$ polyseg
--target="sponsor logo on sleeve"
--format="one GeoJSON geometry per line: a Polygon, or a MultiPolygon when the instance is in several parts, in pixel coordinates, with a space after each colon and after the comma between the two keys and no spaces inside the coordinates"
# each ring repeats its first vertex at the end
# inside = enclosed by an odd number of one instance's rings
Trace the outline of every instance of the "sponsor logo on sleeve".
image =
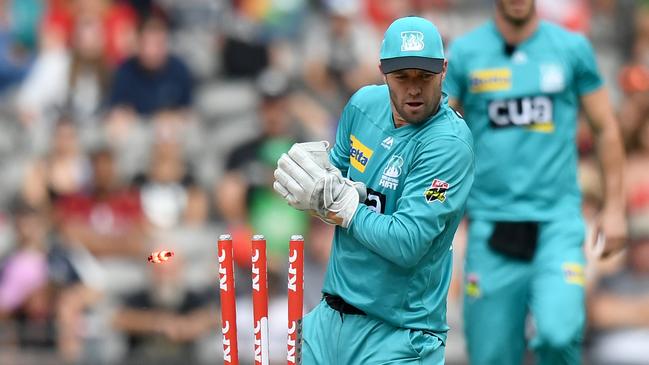
{"type": "Polygon", "coordinates": [[[473,93],[480,93],[511,90],[512,84],[512,74],[510,69],[506,68],[501,68],[497,69],[491,69],[477,70],[470,73],[470,91],[473,93]]]}
{"type": "Polygon", "coordinates": [[[446,199],[446,193],[450,186],[447,182],[438,179],[434,179],[430,187],[424,192],[424,196],[427,202],[430,203],[437,201],[444,202],[446,199]]]}
{"type": "Polygon", "coordinates": [[[362,173],[364,172],[367,165],[373,154],[373,150],[364,145],[362,142],[353,135],[350,136],[351,141],[350,156],[350,163],[354,168],[362,173]]]}

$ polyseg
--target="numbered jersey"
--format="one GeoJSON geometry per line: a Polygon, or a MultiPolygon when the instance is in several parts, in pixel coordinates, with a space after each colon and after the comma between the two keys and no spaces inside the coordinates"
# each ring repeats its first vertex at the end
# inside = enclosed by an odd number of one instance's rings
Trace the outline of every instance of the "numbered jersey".
{"type": "Polygon", "coordinates": [[[449,68],[445,82],[445,89],[449,96],[460,101],[475,141],[476,165],[476,180],[467,205],[468,214],[476,218],[494,220],[545,220],[560,214],[580,214],[580,196],[577,179],[577,167],[578,157],[575,142],[580,96],[600,88],[602,83],[597,68],[592,48],[584,37],[547,22],[540,22],[538,30],[527,40],[507,53],[504,40],[493,22],[489,23],[456,40],[450,48],[449,68]]]}
{"type": "Polygon", "coordinates": [[[471,134],[463,119],[449,107],[445,95],[437,113],[429,119],[417,125],[394,127],[387,85],[364,87],[354,95],[344,109],[339,125],[335,144],[330,155],[331,162],[349,178],[366,184],[368,199],[359,206],[349,229],[336,228],[332,250],[323,290],[328,293],[338,295],[370,315],[398,327],[426,329],[436,332],[443,340],[447,330],[446,319],[446,298],[451,272],[452,254],[450,249],[453,236],[463,215],[463,211],[473,178],[473,144],[471,134]]]}

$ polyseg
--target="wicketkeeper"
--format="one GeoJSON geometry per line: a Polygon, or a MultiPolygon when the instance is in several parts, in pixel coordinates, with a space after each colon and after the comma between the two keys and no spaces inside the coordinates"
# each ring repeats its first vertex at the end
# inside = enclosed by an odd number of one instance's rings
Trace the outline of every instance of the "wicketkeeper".
{"type": "Polygon", "coordinates": [[[303,364],[443,364],[446,335],[446,298],[451,276],[452,254],[451,243],[462,216],[466,200],[473,181],[474,159],[472,136],[462,117],[447,105],[447,97],[440,91],[447,67],[441,38],[435,26],[427,20],[416,17],[406,17],[397,20],[386,30],[381,50],[380,69],[384,75],[385,85],[364,87],[353,96],[344,108],[338,127],[335,145],[327,155],[327,142],[298,143],[279,159],[274,188],[295,208],[309,211],[325,221],[337,225],[323,291],[323,302],[303,319],[303,364]]]}

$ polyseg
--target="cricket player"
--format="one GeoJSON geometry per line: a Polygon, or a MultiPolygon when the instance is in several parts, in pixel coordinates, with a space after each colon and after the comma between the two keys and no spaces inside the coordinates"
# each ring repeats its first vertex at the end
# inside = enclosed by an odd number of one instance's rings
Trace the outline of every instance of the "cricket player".
{"type": "Polygon", "coordinates": [[[585,235],[577,177],[578,156],[575,141],[579,108],[583,107],[595,137],[602,172],[605,201],[596,227],[605,238],[604,256],[623,248],[626,235],[622,171],[624,162],[623,149],[615,117],[595,61],[593,49],[585,37],[538,19],[534,0],[495,0],[495,19],[454,41],[450,49],[448,73],[445,84],[451,107],[461,106],[475,141],[476,179],[468,201],[469,237],[465,267],[464,323],[471,364],[520,365],[526,345],[525,333],[526,319],[531,312],[534,334],[529,344],[535,350],[540,364],[579,364],[581,360],[581,343],[585,320],[584,297],[584,255],[582,246],[585,235]]]}
{"type": "Polygon", "coordinates": [[[395,20],[385,32],[381,50],[380,69],[384,75],[385,85],[364,87],[354,94],[345,107],[339,122],[335,144],[328,158],[321,159],[325,144],[297,144],[278,161],[275,188],[293,207],[313,211],[324,220],[337,225],[323,290],[323,302],[303,319],[303,364],[443,364],[446,335],[446,299],[451,273],[452,257],[451,242],[464,212],[465,203],[473,181],[474,160],[471,133],[462,117],[449,107],[441,88],[447,67],[440,35],[432,23],[419,17],[406,17],[395,20]]]}

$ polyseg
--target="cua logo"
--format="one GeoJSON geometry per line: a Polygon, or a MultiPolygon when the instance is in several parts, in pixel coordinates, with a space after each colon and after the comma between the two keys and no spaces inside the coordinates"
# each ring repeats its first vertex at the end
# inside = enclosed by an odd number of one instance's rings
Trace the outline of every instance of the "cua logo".
{"type": "Polygon", "coordinates": [[[373,150],[366,146],[361,142],[355,136],[351,135],[350,138],[351,142],[350,151],[350,164],[356,169],[361,172],[364,172],[367,165],[373,154],[373,150]]]}

